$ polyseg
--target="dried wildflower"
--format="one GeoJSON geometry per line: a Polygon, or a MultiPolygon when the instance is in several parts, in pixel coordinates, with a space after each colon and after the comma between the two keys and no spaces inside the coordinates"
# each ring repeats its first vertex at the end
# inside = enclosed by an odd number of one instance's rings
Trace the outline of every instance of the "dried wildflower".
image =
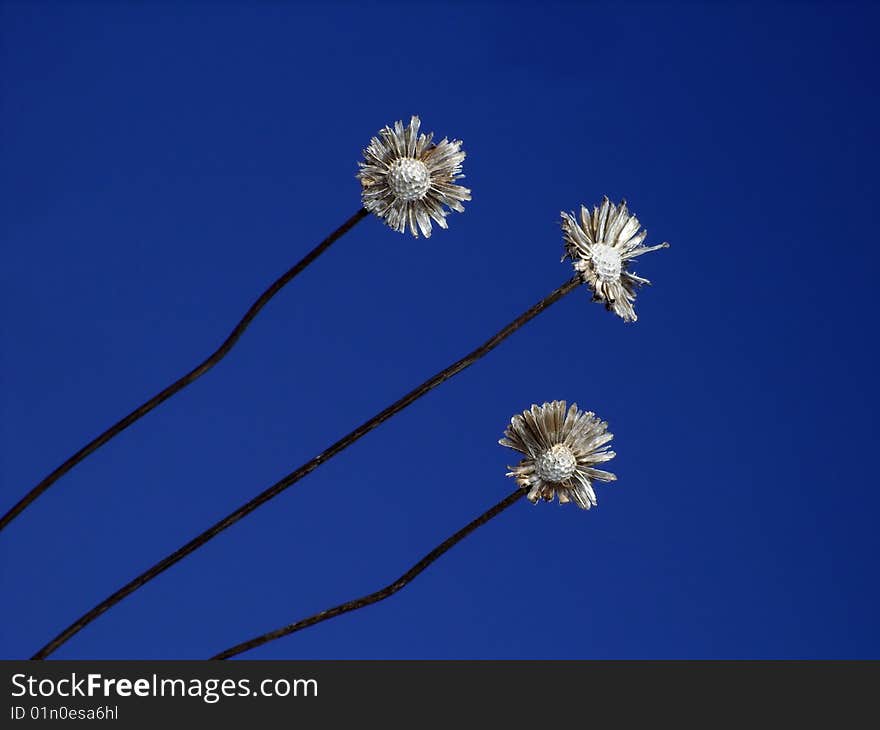
{"type": "Polygon", "coordinates": [[[647,235],[647,230],[639,232],[640,224],[635,216],[629,214],[625,200],[618,206],[605,197],[601,205],[594,207],[592,215],[586,206],[581,205],[580,224],[573,213],[562,212],[562,226],[567,254],[562,258],[571,257],[575,268],[594,293],[593,300],[605,302],[606,309],[615,313],[626,321],[634,322],[637,318],[633,307],[636,285],[650,284],[650,281],[627,270],[628,261],[645,253],[670,246],[666,242],[645,248],[641,245],[647,235]]]}
{"type": "Polygon", "coordinates": [[[408,127],[404,128],[402,121],[395,122],[394,128],[384,127],[364,151],[365,161],[358,163],[360,168],[358,175],[362,185],[362,200],[365,208],[379,217],[394,230],[404,233],[408,224],[412,234],[417,238],[419,231],[426,237],[430,237],[432,229],[431,219],[442,228],[447,228],[445,206],[459,212],[464,212],[462,201],[471,201],[471,190],[453,183],[464,176],[461,172],[461,165],[466,155],[461,149],[461,141],[444,139],[436,144],[432,144],[433,134],[419,134],[420,121],[417,116],[413,116],[408,127]]]}
{"type": "Polygon", "coordinates": [[[534,405],[520,415],[514,415],[499,444],[525,454],[525,458],[508,472],[521,488],[529,490],[527,497],[534,503],[540,498],[550,502],[556,494],[561,505],[573,500],[580,508],[588,509],[597,503],[591,480],[615,481],[616,475],[594,467],[615,457],[615,453],[605,446],[614,436],[607,432],[607,423],[600,420],[591,412],[580,411],[575,403],[566,411],[566,401],[554,401],[540,406],[534,405]]]}

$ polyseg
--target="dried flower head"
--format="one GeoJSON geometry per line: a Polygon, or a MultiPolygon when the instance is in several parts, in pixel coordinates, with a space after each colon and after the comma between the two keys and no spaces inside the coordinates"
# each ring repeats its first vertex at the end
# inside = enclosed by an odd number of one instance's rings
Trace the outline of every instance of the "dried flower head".
{"type": "Polygon", "coordinates": [[[433,134],[419,134],[420,120],[414,115],[406,129],[401,121],[396,122],[393,128],[385,126],[364,151],[364,161],[359,163],[360,170],[358,174],[362,187],[362,200],[365,208],[379,217],[394,230],[404,233],[408,224],[412,234],[417,238],[419,230],[426,237],[430,237],[432,229],[431,219],[443,228],[447,228],[445,206],[463,213],[462,201],[471,201],[471,190],[453,183],[463,177],[461,166],[466,154],[461,148],[461,141],[444,139],[437,144],[432,143],[433,134]]]}
{"type": "Polygon", "coordinates": [[[642,254],[670,246],[666,242],[645,248],[641,245],[647,236],[647,230],[639,231],[640,224],[636,216],[630,214],[624,200],[618,206],[605,197],[601,205],[594,207],[592,215],[586,206],[581,206],[579,223],[573,213],[561,212],[566,255],[562,258],[571,257],[575,268],[581,275],[593,292],[593,300],[605,302],[606,309],[615,313],[626,321],[634,322],[637,318],[633,307],[636,286],[651,282],[627,270],[628,262],[642,254]]]}
{"type": "Polygon", "coordinates": [[[555,494],[561,504],[573,501],[581,508],[588,509],[597,503],[591,480],[614,481],[617,477],[609,472],[595,468],[596,464],[608,461],[616,455],[605,446],[614,438],[612,434],[607,432],[607,423],[600,420],[591,412],[580,411],[575,403],[566,411],[566,401],[554,401],[540,406],[532,405],[531,409],[514,416],[499,443],[526,455],[516,467],[510,467],[507,475],[513,477],[521,488],[529,490],[527,497],[534,503],[540,498],[550,502],[555,494]]]}

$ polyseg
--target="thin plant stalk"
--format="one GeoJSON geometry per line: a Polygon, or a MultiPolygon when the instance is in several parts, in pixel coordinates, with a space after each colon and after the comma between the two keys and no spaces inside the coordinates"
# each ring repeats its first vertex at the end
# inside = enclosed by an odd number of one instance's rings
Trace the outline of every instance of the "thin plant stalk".
{"type": "Polygon", "coordinates": [[[45,659],[77,633],[109,609],[268,501],[275,497],[384,422],[444,382],[465,369],[487,354],[513,333],[543,311],[579,286],[582,280],[579,273],[553,291],[511,322],[473,351],[427,380],[310,460],[225,517],[126,584],[79,618],[33,655],[32,659],[45,659]]]}
{"type": "Polygon", "coordinates": [[[370,213],[363,207],[316,246],[298,262],[271,284],[250,307],[219,348],[194,368],[158,393],[86,444],[45,477],[0,518],[0,531],[4,528],[64,475],[89,456],[155,408],[200,378],[226,356],[261,310],[281,289],[313,262],[336,241],[370,213]]]}
{"type": "Polygon", "coordinates": [[[526,490],[518,489],[454,534],[426,555],[396,580],[388,585],[368,595],[348,601],[293,623],[238,644],[219,653],[210,659],[223,660],[243,653],[262,645],[346,613],[358,610],[386,599],[399,591],[448,551],[470,534],[515,503],[526,494],[526,490]]]}

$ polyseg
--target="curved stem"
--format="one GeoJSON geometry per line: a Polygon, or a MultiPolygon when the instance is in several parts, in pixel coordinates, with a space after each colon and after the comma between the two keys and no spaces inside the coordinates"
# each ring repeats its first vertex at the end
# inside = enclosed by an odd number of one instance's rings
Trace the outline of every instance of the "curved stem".
{"type": "Polygon", "coordinates": [[[512,505],[527,493],[523,489],[518,489],[439,545],[392,583],[372,593],[325,610],[304,619],[245,641],[223,651],[210,658],[216,660],[227,659],[272,641],[349,612],[361,609],[388,598],[403,588],[444,554],[475,530],[512,505]]]}
{"type": "Polygon", "coordinates": [[[190,371],[168,386],[85,445],[44,478],[12,507],[0,520],[0,531],[4,528],[59,479],[94,452],[159,405],[198,379],[225,357],[268,301],[343,235],[370,213],[362,208],[314,248],[308,254],[270,285],[251,306],[218,349],[190,371]]]}
{"type": "Polygon", "coordinates": [[[391,417],[439,385],[474,363],[500,344],[505,339],[537,315],[577,287],[581,281],[580,276],[576,275],[534,305],[469,354],[438,373],[367,421],[319,454],[283,478],[126,584],[78,619],[35,654],[31,659],[44,659],[86,626],[110,608],[178,562],[310,473],[323,463],[339,453],[391,417]]]}

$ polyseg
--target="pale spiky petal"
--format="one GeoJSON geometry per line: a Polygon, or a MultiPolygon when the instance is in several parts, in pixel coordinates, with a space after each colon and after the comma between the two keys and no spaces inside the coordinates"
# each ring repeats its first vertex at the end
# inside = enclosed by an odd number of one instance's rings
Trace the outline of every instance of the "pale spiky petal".
{"type": "Polygon", "coordinates": [[[379,217],[391,228],[404,234],[408,226],[412,235],[430,237],[432,230],[432,221],[445,229],[447,225],[445,219],[449,212],[447,208],[463,213],[462,202],[471,200],[471,190],[454,183],[463,176],[461,166],[466,154],[461,148],[461,141],[444,139],[436,144],[432,144],[433,134],[419,134],[420,120],[414,115],[406,129],[400,120],[393,127],[385,126],[364,151],[364,161],[358,163],[360,168],[358,174],[362,187],[362,201],[365,208],[379,217]]]}
{"type": "MultiPolygon", "coordinates": [[[[513,416],[499,443],[525,455],[518,465],[509,468],[508,476],[512,476],[520,487],[528,490],[527,498],[533,502],[543,499],[549,502],[556,495],[561,505],[572,501],[584,510],[597,504],[592,480],[615,481],[617,476],[594,466],[609,460],[616,455],[605,446],[614,438],[607,430],[607,423],[600,420],[591,412],[580,411],[575,403],[566,409],[566,401],[551,401],[540,406],[534,405],[528,410],[513,416]]],[[[616,225],[613,219],[609,225],[616,225]]]]}
{"type": "Polygon", "coordinates": [[[636,287],[651,282],[627,270],[631,260],[645,253],[670,246],[665,242],[657,245],[645,247],[641,245],[647,236],[646,230],[639,231],[641,225],[635,215],[630,214],[624,200],[618,206],[605,197],[600,206],[595,206],[591,214],[588,207],[581,205],[579,221],[573,213],[562,212],[562,225],[566,251],[566,257],[571,257],[574,267],[592,291],[594,300],[604,302],[606,308],[627,321],[634,322],[637,318],[633,307],[636,287]]]}

